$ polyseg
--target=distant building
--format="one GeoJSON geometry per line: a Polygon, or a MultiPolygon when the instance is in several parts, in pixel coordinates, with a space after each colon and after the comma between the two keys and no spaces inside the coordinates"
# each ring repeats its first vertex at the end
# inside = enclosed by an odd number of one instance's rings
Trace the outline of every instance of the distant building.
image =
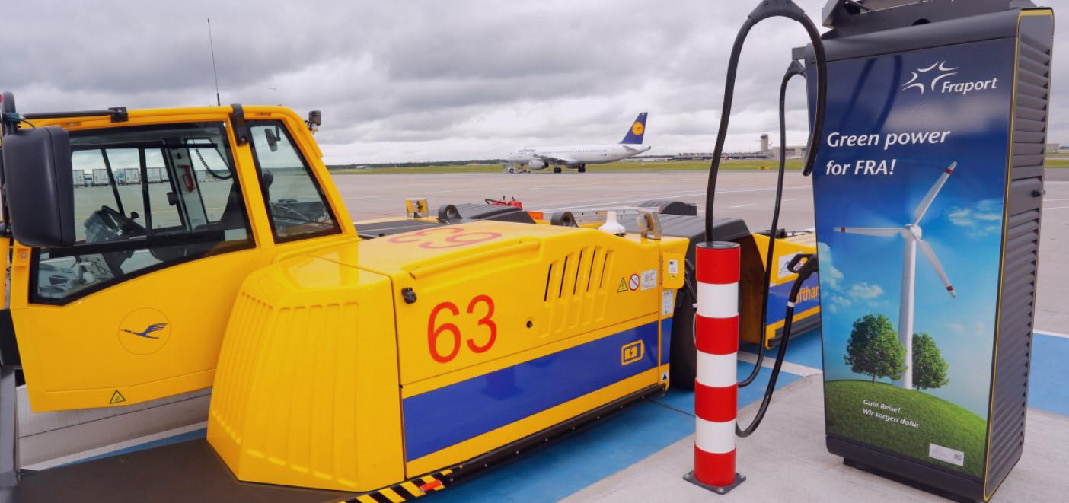
{"type": "MultiPolygon", "coordinates": [[[[802,145],[803,146],[787,146],[786,151],[786,159],[796,159],[803,158],[807,152],[806,146],[802,145]]],[[[779,148],[772,150],[774,160],[779,158],[779,148]]]]}
{"type": "Polygon", "coordinates": [[[722,160],[765,160],[773,158],[773,153],[769,151],[762,151],[760,152],[740,152],[726,153],[722,155],[722,160]]]}
{"type": "Polygon", "coordinates": [[[683,152],[685,153],[680,153],[673,157],[673,160],[711,160],[713,157],[713,153],[709,152],[705,153],[699,152],[683,152]]]}
{"type": "Polygon", "coordinates": [[[1046,153],[1057,153],[1062,150],[1062,146],[1060,144],[1056,143],[1048,143],[1046,146],[1046,153]]]}
{"type": "Polygon", "coordinates": [[[760,152],[770,152],[770,143],[768,134],[762,134],[760,137],[760,146],[761,144],[760,152]]]}

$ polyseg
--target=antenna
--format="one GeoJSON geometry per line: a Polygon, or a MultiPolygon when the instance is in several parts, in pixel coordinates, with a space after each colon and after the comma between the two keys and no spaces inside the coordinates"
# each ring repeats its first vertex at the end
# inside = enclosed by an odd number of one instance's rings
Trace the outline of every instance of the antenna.
{"type": "Polygon", "coordinates": [[[207,20],[210,48],[212,63],[215,87],[216,90],[217,106],[221,106],[221,102],[219,90],[218,75],[216,66],[216,62],[214,54],[214,46],[212,36],[210,21],[210,16],[207,20]]]}

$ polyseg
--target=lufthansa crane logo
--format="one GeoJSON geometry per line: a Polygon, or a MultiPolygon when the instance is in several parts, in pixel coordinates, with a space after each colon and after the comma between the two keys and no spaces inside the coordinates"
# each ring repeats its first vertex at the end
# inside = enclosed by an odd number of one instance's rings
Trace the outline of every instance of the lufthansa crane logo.
{"type": "Polygon", "coordinates": [[[912,72],[911,79],[902,86],[903,91],[910,89],[917,89],[922,95],[929,91],[936,91],[937,86],[940,82],[954,75],[957,75],[958,68],[948,68],[945,61],[937,63],[925,68],[920,68],[912,72]]]}
{"type": "Polygon", "coordinates": [[[147,338],[152,339],[159,339],[159,336],[154,336],[150,334],[160,331],[164,329],[167,325],[167,323],[155,323],[150,325],[140,332],[134,331],[127,329],[123,329],[123,333],[124,332],[138,336],[147,338]]]}
{"type": "Polygon", "coordinates": [[[635,122],[632,127],[632,133],[636,135],[642,135],[644,131],[644,128],[643,124],[639,122],[635,122]]]}
{"type": "Polygon", "coordinates": [[[173,328],[164,314],[157,309],[144,307],[136,309],[128,314],[122,321],[117,328],[118,343],[130,353],[136,355],[147,355],[157,352],[167,344],[173,331],[173,328]]]}

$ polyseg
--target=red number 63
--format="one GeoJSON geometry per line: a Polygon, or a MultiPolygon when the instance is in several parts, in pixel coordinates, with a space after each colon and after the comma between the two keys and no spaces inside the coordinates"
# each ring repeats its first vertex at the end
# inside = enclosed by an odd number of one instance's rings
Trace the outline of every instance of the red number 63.
{"type": "Polygon", "coordinates": [[[419,248],[430,249],[437,249],[459,247],[477,244],[499,238],[503,234],[488,231],[472,232],[467,232],[461,227],[449,226],[445,227],[435,227],[396,236],[388,239],[388,242],[396,244],[418,244],[419,248]],[[442,239],[437,243],[430,239],[436,232],[442,239]]]}
{"type": "MultiPolygon", "coordinates": [[[[462,336],[460,328],[454,323],[449,322],[438,324],[438,317],[443,311],[447,311],[454,316],[459,316],[460,310],[456,304],[447,301],[436,305],[431,311],[428,322],[428,345],[431,358],[440,363],[448,363],[457,357],[462,347],[462,336]],[[447,339],[447,344],[451,349],[445,354],[439,352],[438,345],[439,339],[446,334],[451,335],[451,340],[447,339]]],[[[497,327],[492,318],[494,311],[494,302],[488,295],[478,295],[471,300],[467,306],[466,314],[474,314],[477,306],[483,303],[486,307],[486,314],[478,320],[477,325],[486,327],[490,334],[483,344],[476,344],[474,337],[466,340],[467,347],[474,353],[483,353],[491,349],[496,340],[497,327]]]]}

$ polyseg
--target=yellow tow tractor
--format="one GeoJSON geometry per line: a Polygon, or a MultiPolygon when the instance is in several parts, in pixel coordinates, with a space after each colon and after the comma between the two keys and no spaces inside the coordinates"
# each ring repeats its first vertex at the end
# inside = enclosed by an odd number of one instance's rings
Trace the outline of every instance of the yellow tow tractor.
{"type": "MultiPolygon", "coordinates": [[[[18,114],[12,94],[3,94],[3,221],[0,255],[11,271],[0,327],[0,475],[10,501],[53,501],[74,489],[80,501],[398,501],[436,491],[484,467],[511,458],[636,401],[664,392],[670,380],[692,386],[694,375],[693,304],[687,255],[701,236],[699,216],[642,212],[622,237],[582,226],[540,225],[527,213],[374,223],[361,238],[327,172],[310,130],[319,123],[317,114],[306,121],[282,107],[225,107],[18,114]],[[207,439],[19,475],[15,441],[14,392],[21,369],[33,412],[125,406],[212,387],[207,439]],[[72,187],[73,170],[104,170],[111,182],[102,186],[72,187]],[[138,183],[116,184],[114,173],[133,167],[140,174],[138,183]]],[[[761,292],[761,253],[770,238],[749,232],[740,220],[719,221],[716,238],[744,242],[744,296],[761,292]]],[[[754,341],[775,337],[775,325],[761,338],[759,310],[742,313],[754,341]]],[[[776,247],[785,264],[795,252],[812,252],[812,244],[791,245],[792,237],[776,247]]],[[[775,283],[793,279],[779,271],[775,283]]]]}

